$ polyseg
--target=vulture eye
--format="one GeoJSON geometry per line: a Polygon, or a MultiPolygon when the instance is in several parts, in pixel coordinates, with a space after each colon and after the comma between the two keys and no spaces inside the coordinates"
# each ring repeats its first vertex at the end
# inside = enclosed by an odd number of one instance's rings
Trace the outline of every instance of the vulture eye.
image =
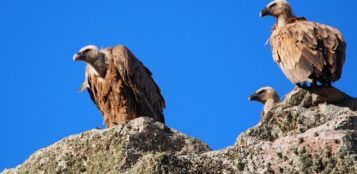
{"type": "Polygon", "coordinates": [[[266,92],[265,91],[265,90],[262,90],[260,91],[256,94],[261,95],[266,92]]]}
{"type": "Polygon", "coordinates": [[[87,49],[83,51],[82,50],[82,54],[85,54],[89,52],[90,50],[91,49],[87,49]]]}
{"type": "Polygon", "coordinates": [[[274,3],[270,5],[269,8],[274,8],[277,4],[278,3],[274,3]]]}

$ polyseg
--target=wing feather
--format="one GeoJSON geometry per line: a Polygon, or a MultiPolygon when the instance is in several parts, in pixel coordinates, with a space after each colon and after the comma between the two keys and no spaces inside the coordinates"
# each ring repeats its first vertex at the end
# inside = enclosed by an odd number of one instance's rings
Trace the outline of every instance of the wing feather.
{"type": "Polygon", "coordinates": [[[133,90],[136,100],[140,106],[143,113],[149,113],[158,120],[164,122],[163,111],[165,107],[165,102],[163,97],[159,88],[156,84],[152,77],[152,73],[142,64],[142,62],[133,55],[128,48],[120,45],[113,48],[112,52],[114,64],[120,73],[123,79],[123,83],[127,85],[133,90]]]}
{"type": "Polygon", "coordinates": [[[343,64],[345,60],[344,52],[346,47],[341,34],[337,29],[324,25],[307,21],[296,21],[281,28],[278,28],[273,31],[270,41],[272,47],[273,57],[274,60],[280,67],[289,80],[294,83],[310,82],[314,79],[320,81],[324,80],[327,81],[334,81],[339,79],[341,74],[343,64]]]}
{"type": "Polygon", "coordinates": [[[111,127],[117,123],[123,122],[142,116],[147,116],[152,117],[157,121],[164,122],[163,110],[165,106],[165,102],[162,96],[159,88],[151,77],[152,75],[150,71],[124,46],[116,46],[118,47],[102,49],[101,52],[105,58],[106,66],[105,78],[99,77],[94,73],[93,73],[90,65],[87,65],[85,76],[85,80],[82,86],[82,89],[87,88],[88,91],[92,100],[104,117],[104,121],[107,127],[111,127]]]}

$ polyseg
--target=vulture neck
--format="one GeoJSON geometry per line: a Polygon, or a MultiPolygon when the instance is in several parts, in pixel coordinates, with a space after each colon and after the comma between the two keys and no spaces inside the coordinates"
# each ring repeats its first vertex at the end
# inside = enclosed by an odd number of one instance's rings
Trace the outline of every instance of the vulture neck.
{"type": "Polygon", "coordinates": [[[276,23],[277,28],[281,28],[285,26],[287,24],[288,24],[290,19],[294,17],[292,13],[293,12],[287,12],[287,13],[279,15],[277,18],[277,23],[276,21],[277,25],[276,23]]]}
{"type": "Polygon", "coordinates": [[[279,97],[277,96],[275,96],[267,100],[264,104],[264,111],[268,111],[272,109],[275,104],[279,102],[279,97]]]}
{"type": "Polygon", "coordinates": [[[104,56],[102,53],[100,53],[98,58],[93,62],[88,62],[95,71],[97,75],[103,78],[104,78],[106,73],[107,67],[105,63],[104,56]]]}

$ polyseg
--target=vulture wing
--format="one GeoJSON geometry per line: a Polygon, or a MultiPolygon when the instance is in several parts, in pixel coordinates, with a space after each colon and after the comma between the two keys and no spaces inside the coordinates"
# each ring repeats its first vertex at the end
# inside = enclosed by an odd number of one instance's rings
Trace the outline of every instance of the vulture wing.
{"type": "Polygon", "coordinates": [[[345,49],[346,45],[341,34],[337,29],[324,25],[307,21],[296,21],[281,28],[276,28],[273,32],[270,41],[272,48],[273,56],[274,60],[279,66],[287,77],[292,83],[311,82],[314,80],[323,83],[329,83],[338,80],[341,76],[343,64],[345,60],[345,49]]]}
{"type": "Polygon", "coordinates": [[[118,71],[125,86],[128,86],[132,92],[135,100],[135,107],[139,115],[137,116],[149,116],[154,117],[155,120],[159,121],[164,122],[163,110],[165,107],[165,102],[163,97],[159,88],[155,82],[152,77],[152,73],[142,64],[142,62],[133,55],[130,50],[123,46],[115,46],[112,51],[112,57],[115,67],[118,71]]]}
{"type": "Polygon", "coordinates": [[[104,121],[107,127],[111,127],[116,123],[120,123],[142,116],[152,117],[156,121],[164,122],[163,110],[165,106],[165,102],[158,87],[152,78],[149,70],[124,46],[117,46],[113,48],[107,48],[100,51],[104,54],[106,65],[106,73],[104,78],[98,77],[89,71],[93,68],[87,67],[86,74],[86,79],[82,86],[83,89],[87,87],[89,93],[91,98],[101,112],[104,117],[104,121]]]}

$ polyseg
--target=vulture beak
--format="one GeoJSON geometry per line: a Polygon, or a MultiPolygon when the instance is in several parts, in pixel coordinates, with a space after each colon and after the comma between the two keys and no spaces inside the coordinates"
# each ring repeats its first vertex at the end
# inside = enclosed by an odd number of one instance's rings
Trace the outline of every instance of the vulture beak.
{"type": "Polygon", "coordinates": [[[250,100],[248,101],[260,101],[259,96],[259,95],[255,93],[251,95],[250,95],[248,99],[250,100]]]}
{"type": "Polygon", "coordinates": [[[77,53],[73,55],[73,61],[75,62],[79,60],[81,60],[82,56],[82,54],[81,53],[77,53]]]}
{"type": "Polygon", "coordinates": [[[259,17],[265,17],[263,16],[271,15],[270,10],[268,8],[264,8],[264,9],[260,11],[259,15],[261,16],[259,17]]]}

